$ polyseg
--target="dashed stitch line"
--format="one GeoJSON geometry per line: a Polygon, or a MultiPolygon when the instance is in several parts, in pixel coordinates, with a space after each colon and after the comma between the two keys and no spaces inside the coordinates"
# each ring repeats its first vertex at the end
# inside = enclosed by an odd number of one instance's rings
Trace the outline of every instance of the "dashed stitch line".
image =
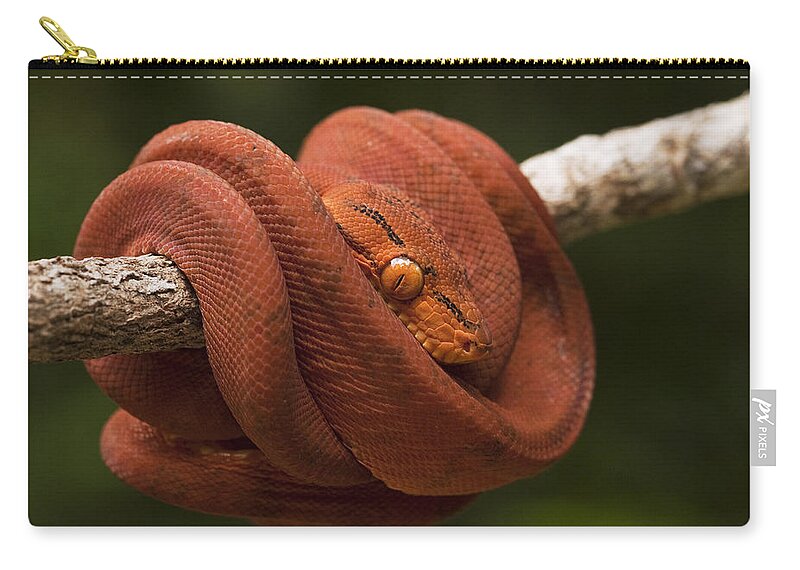
{"type": "Polygon", "coordinates": [[[611,76],[605,75],[498,75],[406,75],[333,75],[249,75],[245,76],[237,75],[155,75],[67,75],[29,75],[28,79],[35,79],[102,80],[124,79],[186,80],[190,79],[201,80],[243,80],[318,80],[396,80],[493,80],[497,79],[506,80],[610,80],[659,79],[670,80],[674,79],[685,80],[749,80],[749,75],[718,75],[714,76],[706,75],[615,75],[611,76]]]}

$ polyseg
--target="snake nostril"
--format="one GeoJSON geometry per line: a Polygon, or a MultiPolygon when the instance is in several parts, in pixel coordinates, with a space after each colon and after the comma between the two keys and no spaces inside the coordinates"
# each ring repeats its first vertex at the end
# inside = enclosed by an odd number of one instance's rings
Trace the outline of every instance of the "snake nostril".
{"type": "Polygon", "coordinates": [[[471,341],[464,341],[462,344],[463,351],[466,353],[469,353],[471,349],[472,344],[471,341]]]}

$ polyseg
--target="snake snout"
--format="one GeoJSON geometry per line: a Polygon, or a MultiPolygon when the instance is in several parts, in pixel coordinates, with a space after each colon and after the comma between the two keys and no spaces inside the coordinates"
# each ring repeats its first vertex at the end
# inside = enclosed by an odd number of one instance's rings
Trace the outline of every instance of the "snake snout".
{"type": "Polygon", "coordinates": [[[483,346],[487,348],[492,345],[492,336],[487,324],[483,322],[478,328],[475,332],[475,336],[478,344],[483,346]]]}
{"type": "Polygon", "coordinates": [[[453,349],[445,355],[442,361],[448,364],[465,364],[478,361],[482,359],[488,355],[491,349],[492,341],[492,337],[488,327],[485,323],[481,323],[477,329],[469,333],[461,330],[455,330],[454,340],[455,340],[453,349]]]}

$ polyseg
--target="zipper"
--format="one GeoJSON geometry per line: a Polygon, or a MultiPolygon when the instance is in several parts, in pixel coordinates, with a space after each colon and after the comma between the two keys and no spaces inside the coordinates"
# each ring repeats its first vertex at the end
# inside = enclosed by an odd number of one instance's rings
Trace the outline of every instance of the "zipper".
{"type": "Polygon", "coordinates": [[[100,62],[94,49],[76,45],[71,39],[61,26],[49,17],[44,16],[39,19],[40,26],[64,49],[64,54],[58,55],[44,56],[41,61],[46,62],[52,62],[57,64],[64,63],[70,63],[94,65],[100,62]]]}
{"type": "Polygon", "coordinates": [[[168,68],[172,69],[189,68],[235,68],[239,69],[284,68],[319,69],[341,68],[354,69],[406,68],[421,69],[577,69],[687,69],[691,68],[718,69],[749,68],[749,63],[742,59],[724,58],[669,58],[663,59],[609,58],[533,59],[487,58],[394,59],[390,58],[332,58],[310,59],[276,58],[228,58],[206,59],[150,58],[118,58],[110,59],[98,58],[94,49],[76,45],[59,25],[49,17],[41,17],[39,23],[64,50],[64,54],[46,56],[30,62],[29,69],[78,68],[145,68],[149,69],[168,68]]]}

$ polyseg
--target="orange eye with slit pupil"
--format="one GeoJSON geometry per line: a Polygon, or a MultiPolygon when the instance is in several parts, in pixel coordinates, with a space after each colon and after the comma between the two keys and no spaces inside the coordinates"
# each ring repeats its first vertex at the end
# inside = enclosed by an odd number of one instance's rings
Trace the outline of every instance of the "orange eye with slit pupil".
{"type": "Polygon", "coordinates": [[[409,300],[417,296],[421,291],[424,284],[424,276],[421,267],[414,261],[404,257],[398,257],[391,260],[382,271],[380,277],[381,287],[384,293],[389,296],[399,300],[409,300]]]}

